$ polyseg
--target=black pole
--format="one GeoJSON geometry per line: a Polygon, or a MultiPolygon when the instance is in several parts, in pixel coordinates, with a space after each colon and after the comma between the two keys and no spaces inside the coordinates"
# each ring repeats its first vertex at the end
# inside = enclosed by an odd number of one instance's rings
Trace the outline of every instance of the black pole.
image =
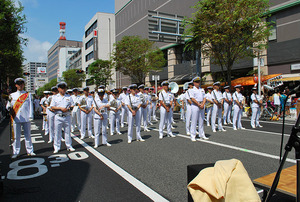
{"type": "Polygon", "coordinates": [[[283,145],[284,137],[285,122],[285,105],[286,107],[287,97],[284,101],[283,110],[283,117],[282,132],[281,142],[280,151],[280,157],[279,162],[281,162],[282,158],[281,160],[282,154],[283,145]]]}

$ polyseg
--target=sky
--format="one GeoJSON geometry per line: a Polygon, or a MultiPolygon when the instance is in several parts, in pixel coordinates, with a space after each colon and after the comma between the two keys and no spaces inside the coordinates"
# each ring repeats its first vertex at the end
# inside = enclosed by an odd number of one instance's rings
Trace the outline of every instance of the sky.
{"type": "MultiPolygon", "coordinates": [[[[27,19],[27,23],[25,24],[26,32],[22,35],[29,40],[27,46],[28,47],[23,47],[24,52],[24,56],[26,60],[24,63],[33,62],[47,62],[47,50],[59,39],[59,22],[66,22],[66,40],[74,40],[81,41],[84,34],[84,27],[94,15],[98,12],[114,13],[114,0],[19,0],[24,7],[23,13],[27,19]]],[[[15,0],[15,5],[18,5],[18,0],[15,0]]]]}

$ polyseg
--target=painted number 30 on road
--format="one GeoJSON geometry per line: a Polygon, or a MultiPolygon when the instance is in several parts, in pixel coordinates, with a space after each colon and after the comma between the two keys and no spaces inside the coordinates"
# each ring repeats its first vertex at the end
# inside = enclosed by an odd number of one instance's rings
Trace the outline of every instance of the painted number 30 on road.
{"type": "MultiPolygon", "coordinates": [[[[43,164],[45,161],[45,159],[36,157],[37,158],[31,158],[21,159],[14,162],[9,165],[9,166],[12,170],[9,171],[7,175],[7,179],[14,180],[20,180],[29,179],[41,176],[48,172],[48,170],[47,166],[43,164]],[[31,168],[37,168],[34,170],[38,170],[35,173],[27,175],[19,175],[22,170],[26,169],[30,169],[31,168]],[[29,162],[27,161],[35,162],[33,163],[28,165],[23,162],[29,162]]],[[[65,154],[59,154],[53,155],[48,157],[51,167],[57,167],[62,163],[67,162],[69,159],[74,160],[82,160],[88,158],[88,154],[84,152],[72,152],[74,153],[69,153],[68,156],[65,154]]]]}

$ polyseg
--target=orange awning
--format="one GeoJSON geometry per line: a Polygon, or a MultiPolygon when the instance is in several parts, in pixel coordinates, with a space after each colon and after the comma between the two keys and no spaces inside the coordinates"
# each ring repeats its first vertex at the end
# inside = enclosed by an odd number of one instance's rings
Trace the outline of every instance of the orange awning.
{"type": "MultiPolygon", "coordinates": [[[[234,86],[239,84],[243,86],[249,86],[254,85],[256,84],[254,80],[254,76],[251,76],[247,77],[243,77],[236,79],[232,81],[231,80],[231,85],[234,86]]],[[[266,81],[270,79],[281,75],[282,74],[273,74],[269,75],[266,75],[262,76],[261,81],[262,79],[262,82],[266,81]]]]}

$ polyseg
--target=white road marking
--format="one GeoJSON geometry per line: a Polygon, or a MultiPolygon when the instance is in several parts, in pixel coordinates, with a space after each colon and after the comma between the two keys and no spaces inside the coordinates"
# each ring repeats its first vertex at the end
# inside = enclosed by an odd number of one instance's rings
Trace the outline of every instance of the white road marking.
{"type": "Polygon", "coordinates": [[[51,164],[51,167],[59,167],[61,165],[59,164],[51,164]]]}
{"type": "Polygon", "coordinates": [[[135,187],[140,191],[150,198],[151,200],[156,201],[163,201],[161,202],[168,201],[168,200],[163,197],[140,181],[127,172],[123,169],[107,158],[98,151],[89,145],[73,134],[72,135],[73,139],[83,146],[85,148],[92,154],[101,161],[109,167],[127,181],[135,187]]]}
{"type": "MultiPolygon", "coordinates": [[[[273,122],[269,121],[265,121],[259,120],[259,122],[273,124],[277,124],[282,125],[282,122],[274,122],[276,121],[273,122]]],[[[251,122],[251,120],[250,119],[246,119],[242,118],[242,121],[247,121],[251,122]]],[[[294,124],[292,124],[285,122],[285,125],[289,125],[294,126],[294,124]]]]}
{"type": "MultiPolygon", "coordinates": [[[[274,159],[279,159],[279,156],[274,155],[262,152],[260,152],[244,148],[230,145],[225,144],[211,141],[209,140],[198,140],[204,143],[206,143],[223,147],[231,149],[240,151],[257,155],[274,159]]],[[[190,136],[180,134],[176,134],[176,136],[182,137],[188,139],[190,139],[190,136]]],[[[296,163],[296,160],[288,158],[287,157],[286,161],[292,163],[296,163]]],[[[159,131],[158,129],[153,129],[152,127],[152,130],[159,131]]],[[[167,131],[162,131],[165,133],[167,133],[167,131]]]]}
{"type": "MultiPolygon", "coordinates": [[[[268,134],[276,135],[280,136],[283,134],[279,133],[272,132],[259,130],[249,129],[244,129],[241,131],[247,131],[256,132],[268,134]]],[[[231,128],[233,131],[233,127],[229,126],[222,126],[226,128],[231,128]]],[[[288,134],[284,134],[284,136],[291,136],[288,134]]]]}
{"type": "Polygon", "coordinates": [[[263,190],[258,190],[257,193],[259,194],[265,191],[263,190]]]}

